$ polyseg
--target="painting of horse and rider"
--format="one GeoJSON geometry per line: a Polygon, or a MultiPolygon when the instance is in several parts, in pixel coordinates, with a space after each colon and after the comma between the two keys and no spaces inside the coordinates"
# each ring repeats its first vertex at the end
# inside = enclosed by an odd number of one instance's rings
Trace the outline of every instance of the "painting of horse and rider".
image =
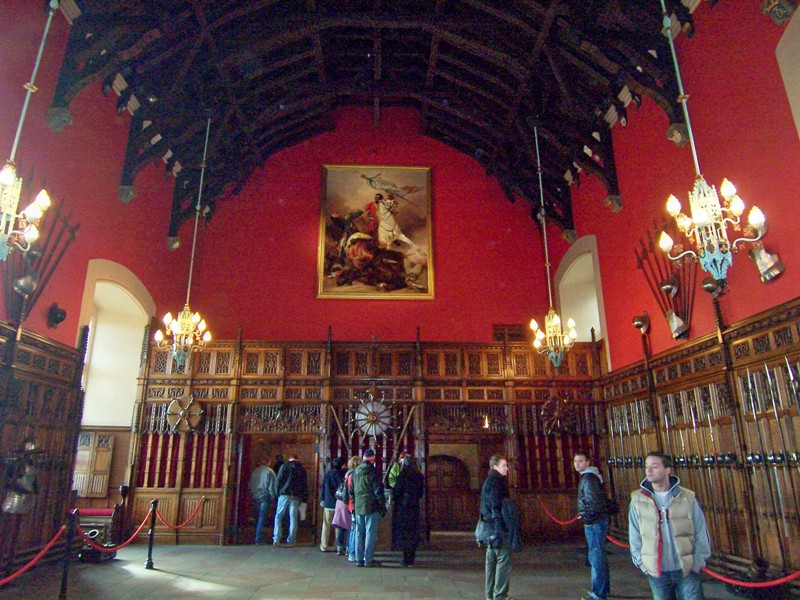
{"type": "Polygon", "coordinates": [[[434,298],[432,255],[430,181],[430,168],[423,167],[325,165],[320,230],[318,297],[346,298],[429,299],[434,298]]]}

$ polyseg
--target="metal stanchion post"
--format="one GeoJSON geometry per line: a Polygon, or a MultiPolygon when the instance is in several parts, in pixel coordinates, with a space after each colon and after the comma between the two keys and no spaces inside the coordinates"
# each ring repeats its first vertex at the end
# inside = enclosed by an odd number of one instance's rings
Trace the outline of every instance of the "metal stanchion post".
{"type": "Polygon", "coordinates": [[[68,577],[70,557],[72,548],[72,543],[77,517],[77,508],[68,513],[67,527],[65,547],[63,562],[61,586],[60,591],[59,600],[65,600],[67,591],[68,577]]]}
{"type": "Polygon", "coordinates": [[[154,541],[154,532],[156,524],[158,502],[158,498],[151,501],[151,519],[149,531],[148,554],[145,566],[146,569],[153,569],[154,565],[152,557],[152,553],[154,541]]]}

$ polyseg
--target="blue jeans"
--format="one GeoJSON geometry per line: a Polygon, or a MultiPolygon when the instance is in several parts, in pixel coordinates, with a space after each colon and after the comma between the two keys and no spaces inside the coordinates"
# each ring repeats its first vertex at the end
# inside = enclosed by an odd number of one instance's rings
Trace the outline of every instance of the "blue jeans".
{"type": "Polygon", "coordinates": [[[373,557],[378,535],[378,531],[381,517],[379,511],[365,515],[356,515],[357,532],[356,555],[356,562],[370,565],[373,561],[373,557]]]}
{"type": "Polygon", "coordinates": [[[588,558],[591,568],[591,589],[592,597],[596,600],[604,600],[610,595],[610,579],[608,562],[605,550],[606,540],[609,525],[609,521],[607,517],[592,524],[584,524],[584,530],[588,548],[588,558]]]}
{"type": "Polygon", "coordinates": [[[255,542],[257,544],[263,543],[263,530],[266,525],[272,498],[268,496],[265,499],[255,503],[254,510],[254,515],[256,519],[255,542]]]}
{"type": "Polygon", "coordinates": [[[349,532],[348,539],[347,556],[355,561],[356,556],[357,534],[357,523],[354,518],[351,522],[351,528],[349,532]]]}
{"type": "Polygon", "coordinates": [[[649,584],[652,591],[654,600],[673,600],[677,597],[680,600],[703,600],[705,599],[700,578],[698,574],[690,572],[685,578],[681,570],[662,572],[662,577],[655,577],[647,575],[649,584]]]}
{"type": "Polygon", "coordinates": [[[294,544],[296,540],[299,523],[299,510],[300,500],[298,497],[286,495],[279,495],[274,522],[273,543],[279,542],[282,536],[282,521],[288,509],[290,519],[289,532],[286,539],[286,544],[294,544]]]}
{"type": "Polygon", "coordinates": [[[336,541],[337,550],[342,551],[346,551],[347,542],[348,530],[336,527],[335,526],[336,533],[335,537],[336,541]]]}

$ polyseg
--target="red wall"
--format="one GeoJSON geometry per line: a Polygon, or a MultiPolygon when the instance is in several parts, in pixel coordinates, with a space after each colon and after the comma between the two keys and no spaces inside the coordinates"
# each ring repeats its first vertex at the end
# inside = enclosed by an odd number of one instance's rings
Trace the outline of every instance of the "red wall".
{"type": "MultiPolygon", "coordinates": [[[[750,2],[720,2],[711,10],[704,1],[695,12],[696,34],[690,40],[681,34],[676,43],[685,90],[690,95],[689,110],[702,172],[709,183],[716,186],[727,176],[737,187],[748,208],[756,203],[766,215],[770,229],[763,242],[769,251],[778,253],[786,266],[786,273],[768,284],[761,283],[754,264],[745,250],[738,253],[728,274],[729,292],[720,298],[724,318],[729,324],[798,296],[797,272],[800,250],[795,229],[798,225],[796,202],[800,146],[774,53],[783,28],[776,26],[750,2]]],[[[663,112],[647,100],[639,110],[629,106],[629,126],[613,128],[615,153],[624,210],[614,215],[600,205],[605,191],[594,181],[573,191],[577,234],[597,234],[610,348],[614,368],[642,359],[639,332],[631,326],[632,317],[646,309],[652,318],[651,342],[655,352],[676,347],[641,271],[637,270],[633,249],[655,219],[669,218],[664,208],[668,194],[675,194],[686,208],[695,175],[689,144],[679,149],[664,136],[669,123],[663,112]]],[[[715,329],[710,298],[698,283],[692,319],[691,338],[715,329]]],[[[700,281],[708,274],[698,269],[700,281]]]]}
{"type": "Polygon", "coordinates": [[[335,339],[360,340],[375,336],[384,340],[412,340],[419,325],[426,340],[489,340],[493,323],[526,323],[536,310],[545,312],[544,262],[540,236],[525,201],[512,205],[474,159],[420,134],[416,112],[405,109],[383,109],[380,128],[373,128],[371,108],[337,111],[335,132],[324,134],[275,155],[252,178],[243,194],[219,207],[198,245],[197,291],[191,294],[210,316],[221,337],[234,337],[238,326],[245,323],[244,338],[299,339],[322,339],[331,324],[335,339]],[[323,164],[428,165],[432,170],[435,300],[385,301],[317,299],[317,256],[323,164]]]}
{"type": "MultiPolygon", "coordinates": [[[[541,319],[548,305],[540,234],[525,201],[512,205],[474,159],[419,134],[418,115],[409,109],[383,109],[380,128],[374,129],[371,109],[348,109],[335,112],[336,130],[272,156],[237,198],[221,202],[209,226],[200,228],[191,305],[205,315],[216,338],[232,339],[241,325],[245,339],[323,339],[330,324],[335,339],[410,340],[420,326],[425,340],[488,340],[492,323],[526,323],[533,315],[541,319]],[[315,297],[322,164],[416,165],[432,167],[435,301],[320,300],[315,297]]],[[[738,255],[729,274],[730,293],[721,300],[727,321],[734,322],[799,295],[794,273],[800,247],[790,229],[797,223],[793,203],[800,147],[773,53],[782,31],[752,4],[721,2],[712,10],[703,2],[696,12],[697,34],[690,40],[679,38],[679,52],[701,164],[709,183],[717,185],[725,175],[735,183],[748,206],[756,201],[771,222],[765,246],[782,257],[788,272],[769,285],[761,284],[746,252],[738,255]]],[[[74,345],[87,262],[94,257],[116,261],[131,269],[151,292],[161,313],[181,309],[185,296],[192,222],[182,227],[183,248],[170,253],[165,246],[172,189],[160,165],[146,170],[135,180],[139,196],[126,206],[116,196],[128,129],[128,116],[114,113],[115,98],[103,98],[94,84],[70,104],[75,124],[56,135],[44,124],[69,27],[58,14],[46,51],[18,157],[41,178],[81,224],[78,236],[25,325],[32,330],[74,345]],[[55,330],[45,327],[46,308],[55,301],[68,310],[68,319],[55,330]]],[[[629,108],[629,126],[613,130],[623,209],[614,215],[601,205],[605,192],[589,177],[573,193],[577,233],[597,235],[610,347],[615,369],[642,358],[637,331],[630,326],[632,316],[647,309],[653,317],[652,341],[655,352],[675,347],[642,275],[635,267],[633,247],[662,211],[669,192],[685,198],[694,177],[689,147],[678,149],[664,137],[668,119],[648,101],[639,109],[629,108]]],[[[24,95],[21,85],[29,76],[44,23],[39,3],[13,0],[0,3],[0,154],[9,152],[24,95]]],[[[710,301],[700,289],[695,302],[692,336],[713,330],[710,301]]],[[[549,236],[554,269],[566,248],[556,231],[549,236]]]]}

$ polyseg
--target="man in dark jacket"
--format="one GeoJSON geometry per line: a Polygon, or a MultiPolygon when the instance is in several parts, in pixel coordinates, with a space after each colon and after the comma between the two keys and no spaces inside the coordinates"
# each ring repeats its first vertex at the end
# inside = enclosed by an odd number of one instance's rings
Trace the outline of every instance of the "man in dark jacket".
{"type": "Polygon", "coordinates": [[[281,466],[277,476],[278,502],[274,521],[273,546],[279,546],[282,533],[282,524],[284,516],[288,510],[290,523],[285,545],[289,547],[294,546],[296,539],[299,523],[299,507],[302,502],[307,502],[308,495],[307,476],[306,472],[296,455],[292,454],[286,463],[281,466]]]}
{"type": "Polygon", "coordinates": [[[597,468],[591,465],[590,457],[585,452],[579,452],[574,455],[573,463],[575,469],[580,475],[577,499],[578,514],[584,524],[584,530],[588,548],[588,560],[591,567],[591,590],[588,594],[584,595],[582,600],[606,600],[610,592],[610,576],[605,547],[609,524],[609,518],[606,498],[602,485],[602,478],[597,468]]]}
{"type": "MultiPolygon", "coordinates": [[[[328,550],[328,542],[332,525],[336,504],[336,491],[344,479],[344,458],[337,457],[332,460],[330,470],[325,474],[322,484],[321,501],[320,503],[324,511],[320,544],[320,551],[325,552],[328,550]]],[[[344,554],[345,545],[345,535],[346,531],[336,527],[336,543],[338,554],[344,554]]]]}
{"type": "Polygon", "coordinates": [[[490,524],[494,532],[498,537],[487,545],[485,568],[485,591],[487,600],[510,600],[508,595],[511,566],[511,550],[508,537],[508,532],[502,515],[503,500],[509,498],[508,484],[506,479],[509,471],[507,459],[500,455],[493,455],[489,462],[490,470],[481,490],[481,519],[490,524]]]}
{"type": "Polygon", "coordinates": [[[360,567],[379,567],[381,563],[373,559],[381,516],[385,513],[385,502],[383,489],[374,464],[376,459],[375,451],[371,448],[364,451],[363,460],[353,473],[352,481],[354,500],[357,536],[356,547],[356,564],[360,567]]]}

